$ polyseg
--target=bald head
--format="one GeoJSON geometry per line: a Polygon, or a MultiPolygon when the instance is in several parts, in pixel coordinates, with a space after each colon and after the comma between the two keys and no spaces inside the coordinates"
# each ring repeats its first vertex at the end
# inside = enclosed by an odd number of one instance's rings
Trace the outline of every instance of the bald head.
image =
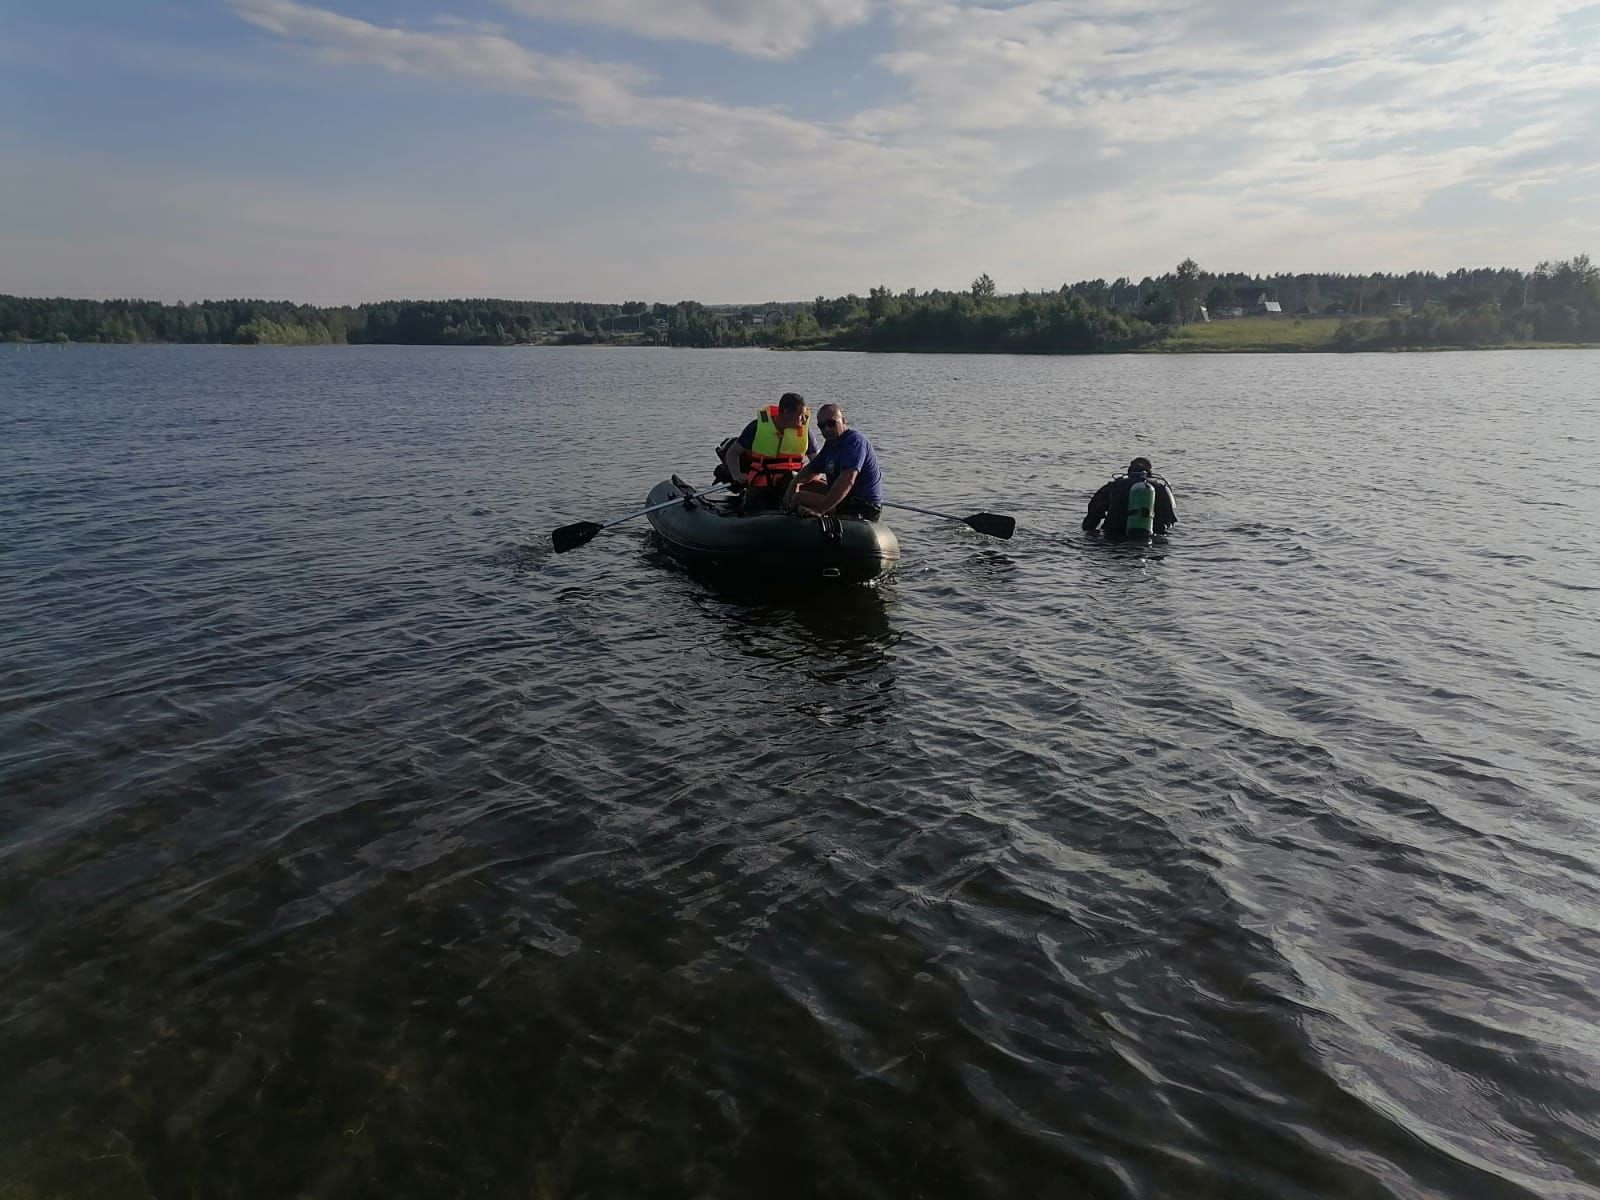
{"type": "Polygon", "coordinates": [[[818,426],[822,431],[826,439],[832,440],[842,435],[848,428],[842,408],[838,404],[830,403],[822,406],[818,412],[818,426]]]}

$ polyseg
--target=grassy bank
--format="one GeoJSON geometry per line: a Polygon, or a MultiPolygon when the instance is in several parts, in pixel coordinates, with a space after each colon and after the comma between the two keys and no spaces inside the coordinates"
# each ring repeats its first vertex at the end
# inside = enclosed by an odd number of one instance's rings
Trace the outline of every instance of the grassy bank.
{"type": "MultiPolygon", "coordinates": [[[[1275,316],[1232,319],[1184,326],[1145,351],[1149,353],[1239,353],[1332,352],[1342,348],[1335,345],[1335,337],[1342,325],[1360,318],[1275,316]]],[[[1596,348],[1596,343],[1510,341],[1471,346],[1445,344],[1429,345],[1371,345],[1354,347],[1363,350],[1545,349],[1596,348]]]]}
{"type": "Polygon", "coordinates": [[[1161,342],[1151,348],[1151,352],[1192,353],[1225,352],[1287,352],[1328,351],[1333,349],[1333,338],[1343,321],[1337,317],[1282,317],[1249,317],[1183,326],[1161,342]]]}

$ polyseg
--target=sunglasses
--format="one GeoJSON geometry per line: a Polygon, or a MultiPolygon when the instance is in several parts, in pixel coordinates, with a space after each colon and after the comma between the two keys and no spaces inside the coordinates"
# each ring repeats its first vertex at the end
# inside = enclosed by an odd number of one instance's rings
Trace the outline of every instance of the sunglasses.
{"type": "Polygon", "coordinates": [[[819,422],[819,427],[825,430],[837,429],[840,423],[834,419],[827,419],[819,422]]]}

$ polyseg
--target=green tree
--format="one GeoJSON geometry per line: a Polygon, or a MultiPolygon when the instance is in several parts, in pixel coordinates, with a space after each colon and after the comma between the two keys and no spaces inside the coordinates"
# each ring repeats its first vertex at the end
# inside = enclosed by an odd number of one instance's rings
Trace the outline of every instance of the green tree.
{"type": "Polygon", "coordinates": [[[979,300],[992,299],[996,294],[996,284],[987,273],[983,273],[972,282],[970,289],[970,294],[974,299],[979,300]]]}
{"type": "Polygon", "coordinates": [[[1205,285],[1198,264],[1191,258],[1185,258],[1174,271],[1171,288],[1177,323],[1181,325],[1195,318],[1205,285]]]}

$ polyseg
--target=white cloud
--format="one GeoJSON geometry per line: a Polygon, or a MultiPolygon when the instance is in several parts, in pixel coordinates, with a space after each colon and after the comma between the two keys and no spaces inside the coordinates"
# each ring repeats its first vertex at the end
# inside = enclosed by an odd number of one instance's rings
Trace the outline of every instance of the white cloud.
{"type": "Polygon", "coordinates": [[[968,173],[986,165],[982,147],[952,139],[937,147],[903,146],[852,128],[800,120],[773,109],[644,94],[645,75],[629,67],[534,52],[503,36],[453,32],[420,32],[384,27],[287,0],[234,0],[234,7],[253,24],[307,49],[326,63],[365,65],[395,72],[451,79],[481,87],[524,94],[565,105],[580,119],[593,125],[647,129],[655,133],[655,146],[680,168],[716,176],[732,185],[746,212],[778,228],[787,221],[794,232],[828,226],[841,234],[872,231],[913,212],[920,221],[936,225],[978,207],[985,188],[973,186],[968,173]]]}
{"type": "Polygon", "coordinates": [[[723,46],[745,54],[766,57],[785,57],[808,47],[820,33],[854,26],[867,18],[868,0],[584,0],[583,4],[564,0],[500,0],[504,7],[529,16],[552,21],[593,23],[612,27],[650,38],[694,41],[723,46]]]}
{"type": "Polygon", "coordinates": [[[506,31],[503,25],[495,22],[472,20],[451,14],[440,14],[433,17],[431,23],[438,27],[457,30],[464,30],[494,36],[503,36],[506,31]]]}
{"type": "Polygon", "coordinates": [[[1130,248],[1164,246],[1173,262],[1192,246],[1214,253],[1248,249],[1278,230],[1295,230],[1295,262],[1326,247],[1330,211],[1355,230],[1411,229],[1432,199],[1463,186],[1511,197],[1569,178],[1593,159],[1583,131],[1600,126],[1600,62],[1560,37],[1562,18],[1593,0],[1422,0],[1399,8],[1381,0],[1322,3],[1035,2],[998,6],[943,0],[896,0],[896,45],[878,60],[908,88],[908,101],[858,116],[859,129],[895,135],[903,144],[935,145],[952,128],[977,138],[1020,140],[1030,170],[1057,178],[1071,199],[1022,217],[992,241],[997,255],[1027,264],[1026,242],[1064,244],[1067,230],[1102,227],[1130,248]],[[1102,172],[1113,172],[1105,204],[1090,201],[1102,172]]]}
{"type": "MultiPolygon", "coordinates": [[[[528,98],[594,128],[645,131],[665,166],[722,181],[729,199],[694,226],[676,225],[624,260],[618,247],[524,245],[523,256],[616,289],[722,297],[862,289],[870,283],[957,285],[986,269],[1006,287],[1049,286],[1070,278],[1161,270],[1191,253],[1212,269],[1369,268],[1535,260],[1579,251],[1600,229],[1596,213],[1572,206],[1563,187],[1593,166],[1600,118],[1600,63],[1562,38],[1563,18],[1594,0],[1418,0],[1399,9],[1382,0],[1248,4],[1219,0],[1035,0],[987,4],[958,0],[800,0],[785,6],[746,0],[593,0],[581,9],[547,0],[501,0],[524,15],[627,29],[643,37],[691,39],[765,57],[794,54],[827,34],[864,23],[874,2],[886,18],[857,32],[878,39],[880,78],[900,94],[832,121],[807,120],[780,109],[719,102],[709,78],[705,98],[666,94],[641,66],[536,51],[494,26],[438,21],[411,29],[378,24],[293,0],[231,0],[242,18],[325,64],[376,69],[528,98]],[[649,259],[656,283],[627,284],[628,268],[649,259]],[[1523,219],[1500,225],[1508,205],[1523,219]]],[[[429,263],[489,288],[469,238],[437,252],[429,263]]],[[[369,238],[351,252],[377,265],[379,241],[369,238]]],[[[392,229],[414,221],[396,211],[392,229]]]]}
{"type": "Polygon", "coordinates": [[[362,64],[394,72],[458,78],[572,105],[589,117],[626,110],[634,88],[649,77],[634,67],[542,54],[528,49],[502,35],[483,32],[419,32],[381,26],[289,0],[234,0],[233,7],[243,19],[273,34],[311,49],[321,61],[332,64],[362,64]]]}
{"type": "Polygon", "coordinates": [[[1212,127],[1271,117],[1287,128],[1337,112],[1407,126],[1430,117],[1426,110],[1452,92],[1470,96],[1468,119],[1504,100],[1508,90],[1550,98],[1575,87],[1600,85],[1600,67],[1571,48],[1547,42],[1562,17],[1594,0],[1528,0],[1522,3],[1447,3],[1436,0],[1392,8],[1386,0],[1351,0],[1347,3],[1117,5],[1037,2],[999,8],[945,1],[899,0],[897,48],[880,56],[880,64],[904,80],[923,122],[954,123],[972,129],[1083,125],[1144,141],[1159,140],[1176,121],[1184,134],[1208,122],[1212,127]]]}

